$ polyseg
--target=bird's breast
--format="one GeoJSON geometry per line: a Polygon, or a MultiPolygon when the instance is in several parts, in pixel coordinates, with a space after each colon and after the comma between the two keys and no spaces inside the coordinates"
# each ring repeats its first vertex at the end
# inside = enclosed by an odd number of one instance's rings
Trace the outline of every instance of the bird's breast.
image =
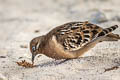
{"type": "Polygon", "coordinates": [[[76,56],[71,53],[64,50],[64,48],[62,48],[62,47],[56,40],[55,36],[53,36],[51,40],[50,39],[46,45],[45,45],[43,53],[44,54],[49,57],[56,59],[65,59],[76,58],[76,56]]]}

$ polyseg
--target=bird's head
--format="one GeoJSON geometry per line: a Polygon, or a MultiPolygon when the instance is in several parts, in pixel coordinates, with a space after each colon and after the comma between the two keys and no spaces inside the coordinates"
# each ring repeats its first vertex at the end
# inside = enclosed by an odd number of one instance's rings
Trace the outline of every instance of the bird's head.
{"type": "Polygon", "coordinates": [[[36,55],[39,54],[41,54],[41,50],[40,52],[41,49],[39,49],[42,44],[43,39],[44,41],[44,36],[38,36],[40,37],[33,38],[30,43],[30,50],[32,54],[32,62],[34,65],[34,60],[36,55]]]}

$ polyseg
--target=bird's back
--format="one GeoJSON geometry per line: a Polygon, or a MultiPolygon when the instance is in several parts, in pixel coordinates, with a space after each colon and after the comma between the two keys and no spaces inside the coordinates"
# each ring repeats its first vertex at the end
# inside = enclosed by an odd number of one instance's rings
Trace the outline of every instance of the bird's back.
{"type": "Polygon", "coordinates": [[[87,21],[85,22],[72,22],[64,24],[55,28],[48,33],[46,37],[48,37],[45,39],[48,39],[49,45],[46,49],[50,48],[49,50],[51,51],[45,50],[47,52],[43,53],[50,57],[55,58],[64,59],[65,58],[76,58],[80,56],[93,47],[99,42],[107,40],[109,40],[107,41],[116,39],[118,40],[118,37],[120,40],[120,37],[117,35],[110,32],[114,31],[118,26],[117,25],[113,26],[112,26],[108,28],[103,29],[103,28],[96,25],[88,22],[87,21]],[[114,36],[114,39],[113,38],[114,36]]]}
{"type": "Polygon", "coordinates": [[[83,46],[88,43],[95,38],[97,34],[101,32],[103,29],[100,27],[94,24],[93,24],[86,22],[69,22],[71,23],[67,23],[63,25],[57,27],[50,32],[52,35],[56,36],[56,38],[58,42],[59,43],[63,46],[65,50],[67,50],[71,51],[79,49],[83,46]]]}
{"type": "Polygon", "coordinates": [[[63,25],[59,26],[55,28],[51,31],[50,30],[51,35],[57,36],[56,37],[56,38],[58,42],[59,43],[63,46],[65,50],[67,50],[72,51],[77,50],[84,46],[85,45],[90,42],[97,37],[99,37],[112,31],[116,29],[118,27],[114,26],[113,26],[109,28],[104,29],[101,27],[94,24],[90,23],[87,21],[85,22],[73,22],[67,23],[63,25]]]}

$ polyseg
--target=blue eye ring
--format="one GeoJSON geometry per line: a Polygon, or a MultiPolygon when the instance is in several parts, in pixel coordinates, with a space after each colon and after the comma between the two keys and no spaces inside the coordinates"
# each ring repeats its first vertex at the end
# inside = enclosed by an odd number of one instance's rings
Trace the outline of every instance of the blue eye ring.
{"type": "Polygon", "coordinates": [[[36,48],[34,45],[32,48],[33,52],[35,52],[36,48]]]}

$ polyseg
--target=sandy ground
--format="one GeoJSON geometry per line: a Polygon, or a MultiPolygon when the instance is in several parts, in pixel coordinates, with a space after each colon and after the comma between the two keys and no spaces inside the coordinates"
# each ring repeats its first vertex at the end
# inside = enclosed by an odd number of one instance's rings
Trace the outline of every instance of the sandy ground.
{"type": "MultiPolygon", "coordinates": [[[[115,24],[120,25],[120,0],[46,0],[48,1],[42,0],[0,0],[0,80],[119,80],[120,78],[120,41],[116,42],[104,42],[100,43],[94,48],[87,52],[85,56],[78,59],[74,59],[61,64],[57,64],[62,61],[56,61],[43,55],[40,57],[38,56],[35,61],[36,66],[38,67],[30,68],[25,68],[21,67],[16,64],[16,61],[26,60],[31,63],[31,54],[29,50],[29,43],[32,38],[45,34],[53,28],[57,26],[65,23],[71,21],[84,21],[88,20],[93,23],[95,23],[105,28],[115,24]],[[35,32],[37,29],[39,32],[35,32]]],[[[120,34],[120,28],[113,32],[116,33],[120,34]]]]}

